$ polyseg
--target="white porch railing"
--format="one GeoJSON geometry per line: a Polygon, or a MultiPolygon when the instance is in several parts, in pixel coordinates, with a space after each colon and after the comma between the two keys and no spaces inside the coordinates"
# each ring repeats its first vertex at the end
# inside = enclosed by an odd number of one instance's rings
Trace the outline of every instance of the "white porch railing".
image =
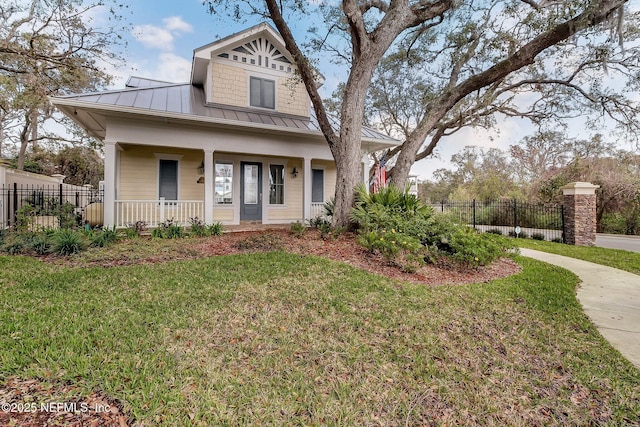
{"type": "Polygon", "coordinates": [[[309,219],[314,219],[320,216],[324,218],[325,216],[324,203],[311,203],[311,207],[310,214],[311,218],[309,219]]]}
{"type": "Polygon", "coordinates": [[[167,220],[172,220],[175,224],[188,227],[190,218],[198,217],[199,219],[204,220],[204,201],[198,200],[167,200],[161,198],[158,200],[115,200],[115,217],[116,227],[126,227],[139,221],[144,221],[148,227],[154,228],[167,220]]]}

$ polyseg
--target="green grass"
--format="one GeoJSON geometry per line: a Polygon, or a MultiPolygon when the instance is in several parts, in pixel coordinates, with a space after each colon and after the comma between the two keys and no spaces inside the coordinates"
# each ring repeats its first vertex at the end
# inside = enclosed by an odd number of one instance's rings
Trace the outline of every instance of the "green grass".
{"type": "Polygon", "coordinates": [[[605,248],[592,246],[576,246],[544,241],[537,241],[525,239],[512,239],[518,246],[561,255],[579,259],[627,271],[636,274],[640,274],[640,253],[622,250],[605,248]]]}
{"type": "Polygon", "coordinates": [[[272,252],[146,265],[106,268],[66,268],[23,257],[0,257],[0,377],[43,378],[53,382],[71,382],[87,392],[98,389],[123,403],[126,411],[143,425],[445,425],[635,425],[640,416],[640,372],[607,344],[584,315],[574,296],[577,277],[567,271],[520,257],[523,272],[515,276],[485,284],[432,287],[395,282],[327,259],[272,252]]]}

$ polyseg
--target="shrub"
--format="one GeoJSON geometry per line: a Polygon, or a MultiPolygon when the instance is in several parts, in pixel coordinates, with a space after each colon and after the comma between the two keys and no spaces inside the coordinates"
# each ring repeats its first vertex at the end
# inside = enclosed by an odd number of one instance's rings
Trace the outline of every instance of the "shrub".
{"type": "Polygon", "coordinates": [[[220,236],[223,232],[223,225],[219,222],[212,224],[208,225],[197,217],[193,217],[195,218],[190,218],[190,235],[200,237],[215,236],[220,236]]]}
{"type": "Polygon", "coordinates": [[[21,208],[16,211],[16,227],[18,232],[24,232],[32,230],[35,219],[37,212],[36,208],[29,203],[25,203],[21,208]]]}
{"type": "Polygon", "coordinates": [[[175,225],[171,225],[167,228],[166,233],[167,238],[172,239],[180,238],[184,237],[184,232],[183,228],[179,226],[174,224],[175,225]]]}
{"type": "Polygon", "coordinates": [[[290,233],[296,237],[301,238],[304,234],[306,232],[306,228],[303,224],[298,221],[290,224],[290,233]]]}
{"type": "Polygon", "coordinates": [[[502,236],[503,235],[502,230],[494,228],[486,231],[486,233],[488,233],[502,236]]]}
{"type": "Polygon", "coordinates": [[[51,250],[51,243],[49,235],[45,233],[39,233],[31,240],[30,247],[36,254],[40,255],[44,255],[51,250]]]}
{"type": "Polygon", "coordinates": [[[134,223],[127,223],[127,227],[124,231],[125,237],[130,238],[135,238],[140,236],[147,228],[147,222],[139,220],[134,223]]]}
{"type": "Polygon", "coordinates": [[[417,238],[392,230],[391,232],[383,231],[373,231],[362,233],[358,239],[359,243],[373,253],[377,252],[382,254],[390,263],[399,267],[404,271],[409,272],[415,272],[420,266],[424,264],[424,248],[421,243],[417,238]]]}
{"type": "Polygon", "coordinates": [[[336,198],[332,197],[327,201],[325,202],[323,206],[324,212],[324,216],[327,218],[332,218],[335,208],[335,199],[336,198]]]}
{"type": "Polygon", "coordinates": [[[529,236],[526,232],[522,231],[518,234],[516,235],[515,231],[511,230],[513,231],[509,231],[508,236],[511,237],[523,238],[525,239],[529,237],[529,236]]]}
{"type": "Polygon", "coordinates": [[[386,230],[394,229],[397,231],[401,230],[407,234],[417,236],[424,231],[430,224],[433,213],[432,208],[421,203],[416,196],[402,191],[393,186],[389,186],[373,194],[368,194],[363,186],[359,186],[356,190],[356,202],[351,214],[351,218],[363,231],[386,230]]]}
{"type": "Polygon", "coordinates": [[[457,224],[449,215],[434,215],[431,208],[422,204],[416,197],[390,186],[371,196],[362,188],[357,189],[356,204],[352,212],[352,218],[360,228],[360,243],[372,250],[379,251],[394,264],[402,266],[406,270],[415,269],[425,258],[436,263],[444,256],[462,265],[475,267],[488,264],[506,253],[512,247],[503,237],[488,233],[479,233],[474,229],[467,226],[457,224]]]}
{"type": "Polygon", "coordinates": [[[75,212],[76,208],[73,204],[66,202],[62,204],[57,203],[53,211],[53,214],[58,217],[59,221],[60,228],[71,228],[75,227],[80,223],[82,219],[80,215],[75,212]]]}
{"type": "Polygon", "coordinates": [[[171,239],[180,238],[184,237],[184,232],[183,228],[178,225],[172,220],[167,220],[159,225],[157,228],[152,231],[152,238],[171,239]]]}
{"type": "Polygon", "coordinates": [[[546,238],[545,234],[543,233],[536,232],[531,234],[531,238],[535,240],[544,241],[546,238]]]}
{"type": "Polygon", "coordinates": [[[118,238],[118,234],[115,227],[109,228],[104,228],[100,231],[96,231],[91,238],[91,247],[104,247],[116,242],[117,242],[118,238]]]}
{"type": "Polygon", "coordinates": [[[217,222],[207,226],[208,234],[211,236],[219,236],[223,234],[224,228],[222,223],[221,222],[217,222]]]}
{"type": "Polygon", "coordinates": [[[189,219],[190,225],[190,234],[199,237],[205,237],[209,235],[205,222],[200,220],[197,216],[189,219]]]}
{"type": "Polygon", "coordinates": [[[27,252],[28,247],[22,235],[16,234],[17,235],[12,235],[6,238],[2,247],[2,250],[10,255],[16,255],[23,254],[27,252]]]}
{"type": "Polygon", "coordinates": [[[556,237],[552,239],[551,242],[558,243],[564,243],[562,238],[560,237],[556,237]]]}
{"type": "Polygon", "coordinates": [[[136,231],[135,229],[128,227],[125,228],[120,230],[121,235],[126,239],[134,239],[138,237],[139,237],[139,235],[136,231]]]}
{"type": "Polygon", "coordinates": [[[66,256],[78,253],[84,250],[86,246],[81,233],[70,229],[61,229],[56,231],[53,238],[52,252],[57,254],[66,256]]]}
{"type": "Polygon", "coordinates": [[[444,255],[466,267],[476,267],[489,264],[510,251],[514,247],[504,237],[491,233],[480,233],[472,228],[455,224],[452,220],[443,216],[438,216],[423,243],[430,249],[431,260],[437,262],[439,256],[444,255]]]}

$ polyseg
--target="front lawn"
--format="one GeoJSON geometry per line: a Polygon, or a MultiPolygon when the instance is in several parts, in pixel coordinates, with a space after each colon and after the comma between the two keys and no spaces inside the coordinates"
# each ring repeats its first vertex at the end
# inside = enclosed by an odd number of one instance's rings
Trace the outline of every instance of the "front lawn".
{"type": "Polygon", "coordinates": [[[145,425],[544,425],[636,425],[640,416],[640,372],[613,350],[596,331],[575,300],[576,275],[527,258],[517,258],[524,270],[518,275],[484,284],[432,287],[393,281],[325,258],[274,252],[121,267],[70,268],[24,257],[0,257],[0,377],[5,384],[16,377],[77,386],[77,392],[86,395],[98,390],[122,403],[129,417],[145,425]]]}
{"type": "Polygon", "coordinates": [[[640,253],[623,250],[606,248],[591,246],[576,246],[559,243],[524,239],[512,239],[512,241],[521,247],[547,252],[583,260],[627,271],[636,274],[640,274],[640,253]]]}

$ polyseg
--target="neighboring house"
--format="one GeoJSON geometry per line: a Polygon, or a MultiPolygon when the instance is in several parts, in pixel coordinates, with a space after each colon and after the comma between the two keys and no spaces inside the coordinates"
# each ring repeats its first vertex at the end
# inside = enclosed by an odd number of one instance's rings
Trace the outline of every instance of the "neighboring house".
{"type": "MultiPolygon", "coordinates": [[[[55,105],[93,136],[104,142],[105,164],[104,222],[106,226],[122,226],[141,220],[152,226],[170,218],[185,225],[195,215],[208,223],[220,221],[226,224],[238,224],[244,221],[268,224],[287,223],[311,218],[320,213],[322,204],[334,194],[336,169],[329,147],[320,131],[304,86],[296,77],[296,67],[279,34],[267,24],[262,24],[194,50],[190,83],[176,84],[131,77],[123,90],[51,98],[55,105]]],[[[362,132],[363,178],[368,174],[367,153],[397,145],[397,140],[365,127],[362,132]]]]}

